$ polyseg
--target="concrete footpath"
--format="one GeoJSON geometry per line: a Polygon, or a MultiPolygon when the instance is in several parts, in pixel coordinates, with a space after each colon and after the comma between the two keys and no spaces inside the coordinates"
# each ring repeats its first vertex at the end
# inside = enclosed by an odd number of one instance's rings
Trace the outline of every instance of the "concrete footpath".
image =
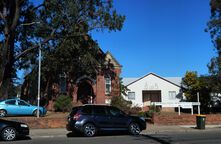
{"type": "Polygon", "coordinates": [[[216,130],[220,130],[221,132],[221,125],[207,125],[206,124],[205,129],[198,129],[197,130],[196,125],[175,125],[171,126],[159,125],[148,125],[146,130],[142,131],[142,133],[149,134],[159,133],[168,132],[188,132],[192,131],[190,132],[205,131],[216,130]]]}
{"type": "MultiPolygon", "coordinates": [[[[189,125],[175,126],[170,126],[152,125],[148,125],[146,130],[144,130],[140,133],[143,134],[153,134],[169,132],[190,132],[207,131],[215,130],[217,131],[221,131],[221,125],[206,125],[206,126],[205,130],[198,129],[194,128],[197,126],[193,125],[189,125]]],[[[67,137],[67,134],[71,132],[68,131],[64,128],[56,128],[54,129],[31,129],[30,132],[30,137],[35,138],[42,137],[40,138],[46,137],[44,138],[55,137],[67,137]]]]}

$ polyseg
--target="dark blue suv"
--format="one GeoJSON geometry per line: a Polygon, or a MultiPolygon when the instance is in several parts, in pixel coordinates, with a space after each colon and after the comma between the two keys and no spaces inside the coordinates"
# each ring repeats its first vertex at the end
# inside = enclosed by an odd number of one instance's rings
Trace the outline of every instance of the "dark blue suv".
{"type": "Polygon", "coordinates": [[[68,131],[72,131],[75,132],[77,131],[82,133],[86,136],[90,137],[95,135],[98,131],[129,131],[130,134],[134,135],[138,135],[142,130],[146,129],[146,123],[144,118],[134,116],[130,116],[126,114],[122,111],[117,108],[112,106],[100,105],[82,105],[84,106],[74,107],[68,117],[68,123],[66,127],[68,131]]]}

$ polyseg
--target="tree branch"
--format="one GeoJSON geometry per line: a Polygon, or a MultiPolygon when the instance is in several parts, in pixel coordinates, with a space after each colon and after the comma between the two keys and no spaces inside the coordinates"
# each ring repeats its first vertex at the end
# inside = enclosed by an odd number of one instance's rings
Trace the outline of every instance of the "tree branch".
{"type": "Polygon", "coordinates": [[[0,13],[0,18],[4,20],[5,22],[5,18],[1,12],[0,13]]]}
{"type": "Polygon", "coordinates": [[[46,6],[43,4],[42,4],[38,5],[38,6],[33,8],[31,11],[34,11],[41,7],[46,6]]]}
{"type": "Polygon", "coordinates": [[[29,22],[31,23],[26,23],[20,24],[23,26],[29,26],[35,24],[39,24],[41,22],[29,22]]]}
{"type": "Polygon", "coordinates": [[[20,13],[19,2],[19,0],[15,0],[15,12],[12,24],[10,28],[12,30],[16,27],[19,17],[20,13]]]}
{"type": "MultiPolygon", "coordinates": [[[[17,60],[26,54],[30,51],[39,47],[39,45],[36,45],[32,47],[25,50],[19,54],[15,56],[15,60],[17,60]]],[[[53,39],[53,37],[51,36],[47,38],[42,42],[40,43],[41,45],[48,42],[48,41],[53,39]]]]}

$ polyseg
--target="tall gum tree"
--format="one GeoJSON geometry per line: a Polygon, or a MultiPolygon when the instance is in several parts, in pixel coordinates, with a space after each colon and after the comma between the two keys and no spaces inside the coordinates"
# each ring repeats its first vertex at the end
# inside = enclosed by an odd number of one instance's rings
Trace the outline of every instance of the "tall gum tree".
{"type": "MultiPolygon", "coordinates": [[[[76,40],[76,37],[81,37],[89,34],[90,31],[95,30],[107,30],[112,31],[121,30],[126,16],[119,15],[113,7],[113,0],[44,0],[42,4],[35,6],[28,0],[0,0],[0,42],[1,40],[0,48],[1,52],[0,65],[0,82],[1,98],[4,99],[8,97],[8,89],[10,84],[13,84],[13,76],[15,75],[16,69],[33,69],[33,65],[36,69],[37,49],[41,43],[44,53],[46,54],[59,47],[64,40],[71,39],[76,40]]],[[[81,46],[77,47],[81,49],[81,46]]]]}
{"type": "Polygon", "coordinates": [[[210,33],[211,39],[217,52],[217,57],[212,58],[210,63],[208,65],[209,70],[212,75],[217,75],[220,80],[221,76],[221,0],[210,0],[211,16],[209,22],[207,23],[207,27],[206,31],[210,33]]]}

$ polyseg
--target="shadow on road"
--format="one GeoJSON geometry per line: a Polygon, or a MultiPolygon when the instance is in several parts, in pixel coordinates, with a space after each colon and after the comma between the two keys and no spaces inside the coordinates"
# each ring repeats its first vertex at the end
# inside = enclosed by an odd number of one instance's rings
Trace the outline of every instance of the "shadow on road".
{"type": "MultiPolygon", "coordinates": [[[[103,132],[101,133],[101,132],[96,135],[97,136],[117,136],[128,135],[128,133],[126,132],[103,132]]],[[[68,137],[84,137],[84,135],[80,133],[77,133],[71,132],[66,135],[68,137]]]]}
{"type": "MultiPolygon", "coordinates": [[[[14,141],[14,142],[19,141],[30,141],[31,139],[31,137],[27,136],[21,136],[23,137],[19,137],[15,140],[14,141]]],[[[0,144],[1,143],[3,142],[4,143],[6,142],[1,139],[0,140],[0,144]]]]}
{"type": "MultiPolygon", "coordinates": [[[[171,144],[172,142],[172,138],[169,137],[164,135],[156,135],[158,136],[152,135],[143,135],[145,134],[136,136],[133,137],[137,140],[142,140],[149,139],[157,142],[163,144],[171,144]]],[[[99,133],[94,137],[99,136],[122,136],[127,135],[125,136],[130,136],[126,131],[125,133],[119,132],[101,132],[103,133],[99,133]]],[[[71,132],[67,134],[68,139],[69,138],[76,137],[85,137],[81,134],[79,133],[75,133],[71,132]]]]}
{"type": "Polygon", "coordinates": [[[18,141],[23,140],[31,140],[31,137],[29,136],[21,136],[23,137],[18,137],[17,139],[18,141]]]}
{"type": "Polygon", "coordinates": [[[147,135],[142,135],[142,136],[147,138],[150,139],[151,139],[162,144],[171,144],[172,143],[172,139],[170,137],[161,135],[162,136],[155,137],[157,136],[147,135]]]}

